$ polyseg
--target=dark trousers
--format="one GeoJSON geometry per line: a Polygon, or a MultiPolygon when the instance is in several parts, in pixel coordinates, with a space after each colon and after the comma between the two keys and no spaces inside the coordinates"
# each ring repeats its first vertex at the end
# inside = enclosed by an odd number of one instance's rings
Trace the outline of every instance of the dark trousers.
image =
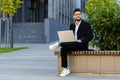
{"type": "Polygon", "coordinates": [[[81,45],[81,43],[75,42],[65,42],[60,44],[61,48],[61,64],[62,62],[61,66],[63,67],[67,67],[68,66],[67,59],[67,54],[71,53],[69,52],[71,51],[75,51],[82,50],[81,45]]]}

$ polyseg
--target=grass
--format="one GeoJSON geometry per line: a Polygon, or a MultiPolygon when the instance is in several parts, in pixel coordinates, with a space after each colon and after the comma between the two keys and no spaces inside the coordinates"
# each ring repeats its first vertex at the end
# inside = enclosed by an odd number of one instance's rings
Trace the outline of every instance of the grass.
{"type": "Polygon", "coordinates": [[[16,47],[14,48],[0,48],[0,53],[5,53],[13,51],[15,51],[23,49],[27,49],[29,47],[16,47]]]}

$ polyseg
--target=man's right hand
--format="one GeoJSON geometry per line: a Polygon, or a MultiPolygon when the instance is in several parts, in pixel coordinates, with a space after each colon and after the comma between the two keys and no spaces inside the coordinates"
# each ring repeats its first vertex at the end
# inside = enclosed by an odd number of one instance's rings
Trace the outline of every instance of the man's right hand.
{"type": "Polygon", "coordinates": [[[75,41],[81,43],[83,41],[79,40],[77,40],[75,41]]]}

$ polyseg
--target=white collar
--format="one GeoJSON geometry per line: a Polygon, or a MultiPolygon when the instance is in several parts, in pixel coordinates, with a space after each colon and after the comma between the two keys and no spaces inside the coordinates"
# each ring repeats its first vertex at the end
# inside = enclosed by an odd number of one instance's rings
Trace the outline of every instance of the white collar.
{"type": "Polygon", "coordinates": [[[76,26],[79,26],[81,22],[81,21],[77,24],[75,23],[76,26]]]}

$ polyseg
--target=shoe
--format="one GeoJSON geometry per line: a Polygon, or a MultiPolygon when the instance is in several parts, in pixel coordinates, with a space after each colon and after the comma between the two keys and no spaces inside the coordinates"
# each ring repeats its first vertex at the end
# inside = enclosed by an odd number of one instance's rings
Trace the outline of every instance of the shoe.
{"type": "Polygon", "coordinates": [[[52,50],[56,49],[59,45],[59,43],[55,43],[55,44],[49,46],[49,49],[52,50]]]}
{"type": "Polygon", "coordinates": [[[69,73],[70,75],[70,71],[71,70],[64,68],[60,75],[59,76],[63,77],[68,75],[69,73]]]}

